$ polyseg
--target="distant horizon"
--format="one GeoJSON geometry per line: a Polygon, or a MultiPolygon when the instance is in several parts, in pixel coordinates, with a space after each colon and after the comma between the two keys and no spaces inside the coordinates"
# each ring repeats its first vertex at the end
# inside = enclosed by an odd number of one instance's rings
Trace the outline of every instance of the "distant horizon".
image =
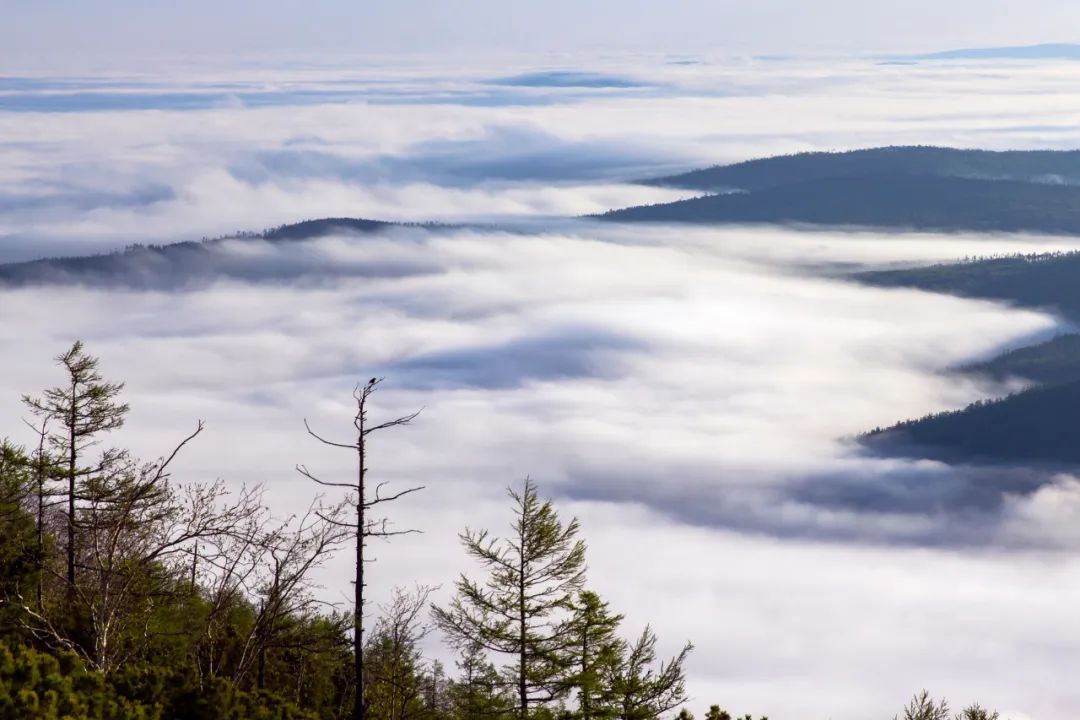
{"type": "Polygon", "coordinates": [[[396,56],[522,53],[707,53],[732,57],[829,56],[930,53],[973,48],[1023,47],[1069,43],[1062,30],[1073,26],[1074,4],[1060,0],[1036,0],[1018,14],[1008,0],[956,0],[946,3],[918,0],[886,5],[869,5],[851,0],[819,0],[810,7],[797,0],[766,0],[751,5],[727,0],[682,0],[672,3],[552,0],[542,6],[479,0],[452,9],[437,0],[377,0],[360,4],[337,0],[314,0],[301,6],[281,0],[198,0],[174,6],[149,5],[135,0],[111,0],[106,13],[94,0],[68,0],[61,14],[48,4],[15,0],[5,8],[5,23],[0,29],[0,60],[6,66],[35,57],[38,62],[61,58],[93,62],[184,56],[240,57],[255,55],[391,55],[396,56]]]}

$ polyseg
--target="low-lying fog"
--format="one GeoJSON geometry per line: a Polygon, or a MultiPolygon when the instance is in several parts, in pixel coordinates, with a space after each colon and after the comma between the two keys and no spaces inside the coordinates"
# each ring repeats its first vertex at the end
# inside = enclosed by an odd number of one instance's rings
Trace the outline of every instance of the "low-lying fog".
{"type": "MultiPolygon", "coordinates": [[[[842,279],[851,267],[952,260],[969,255],[1070,248],[1075,242],[1055,238],[856,234],[764,228],[619,227],[556,218],[683,195],[625,183],[636,177],[774,152],[919,142],[996,148],[1075,145],[1078,96],[1059,92],[1079,72],[1071,66],[985,68],[756,62],[668,66],[644,63],[619,76],[562,74],[458,79],[371,67],[257,75],[248,94],[196,82],[59,89],[43,78],[0,94],[0,259],[10,260],[220,234],[333,214],[409,220],[495,220],[527,231],[402,229],[374,237],[337,236],[304,243],[226,242],[215,249],[247,277],[157,292],[71,287],[0,288],[0,429],[23,441],[19,397],[60,381],[50,359],[81,337],[110,378],[126,380],[132,418],[114,440],[155,457],[203,419],[208,429],[182,458],[175,478],[266,484],[280,514],[303,510],[317,490],[292,469],[298,462],[327,477],[350,473],[349,457],[327,451],[304,433],[303,418],[327,436],[347,437],[352,386],[376,374],[387,377],[375,410],[386,417],[425,407],[414,426],[380,436],[372,452],[374,478],[428,487],[391,508],[394,522],[426,531],[377,548],[371,588],[382,598],[393,584],[450,584],[466,565],[455,535],[466,525],[504,529],[509,512],[503,489],[530,474],[565,516],[579,515],[589,546],[590,581],[636,628],[651,621],[667,650],[693,639],[689,688],[695,713],[716,702],[735,712],[848,720],[889,716],[923,685],[960,703],[978,700],[1015,719],[1070,720],[1080,694],[1071,674],[1080,657],[1075,609],[1080,603],[1080,482],[1061,476],[1030,496],[1007,495],[982,473],[925,462],[871,458],[846,439],[865,430],[1004,392],[941,373],[946,368],[1055,333],[1061,325],[1045,314],[912,291],[865,288],[842,279]],[[325,96],[336,73],[356,85],[325,96]]],[[[324,575],[328,599],[348,595],[349,562],[341,556],[324,575]]]]}
{"type": "MultiPolygon", "coordinates": [[[[1031,689],[1068,666],[1074,652],[1066,633],[1080,586],[1067,578],[1080,500],[1080,485],[1065,479],[1031,497],[1005,496],[958,471],[931,463],[868,458],[841,439],[878,425],[969,402],[997,390],[939,374],[947,367],[1056,330],[1053,317],[913,291],[872,289],[799,271],[801,263],[925,260],[951,254],[1062,246],[1055,240],[854,236],[761,229],[630,228],[581,224],[547,234],[403,229],[382,237],[339,236],[298,244],[231,242],[220,251],[275,270],[275,282],[223,282],[191,291],[145,292],[53,287],[3,291],[5,370],[1,383],[4,427],[18,428],[18,395],[58,380],[47,360],[77,336],[102,358],[108,375],[126,380],[133,415],[121,438],[146,456],[159,453],[201,418],[209,428],[185,456],[176,477],[267,483],[281,513],[305,506],[316,490],[292,469],[300,461],[326,476],[350,474],[349,457],[329,453],[303,433],[303,417],[326,435],[347,435],[351,387],[372,375],[387,376],[376,407],[381,415],[426,408],[415,426],[382,436],[374,449],[373,471],[378,479],[424,483],[428,490],[393,507],[394,520],[426,531],[378,549],[375,590],[416,580],[448,586],[464,563],[455,536],[465,525],[502,528],[507,516],[503,488],[529,474],[585,525],[593,583],[636,624],[652,621],[669,647],[690,637],[698,646],[691,668],[694,697],[785,716],[807,707],[842,718],[886,705],[921,685],[1010,707],[1067,706],[1065,682],[1036,695],[1031,689]],[[990,681],[1004,673],[1030,673],[1031,684],[990,681]],[[339,276],[322,280],[315,259],[334,264],[339,276]],[[282,280],[280,267],[296,267],[295,279],[282,280]],[[1022,643],[1024,664],[1013,668],[1022,643]]],[[[347,592],[348,559],[342,556],[325,579],[332,598],[347,592]]]]}

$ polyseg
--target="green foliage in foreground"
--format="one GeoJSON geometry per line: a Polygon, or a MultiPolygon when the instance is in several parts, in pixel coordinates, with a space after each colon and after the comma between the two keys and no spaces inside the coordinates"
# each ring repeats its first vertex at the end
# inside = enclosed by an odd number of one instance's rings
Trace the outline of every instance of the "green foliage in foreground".
{"type": "MultiPolygon", "coordinates": [[[[460,577],[454,598],[429,619],[431,586],[395,592],[364,639],[365,663],[360,684],[354,681],[349,619],[316,603],[306,573],[335,546],[335,521],[319,512],[294,525],[277,523],[252,493],[229,498],[218,485],[179,484],[165,471],[169,460],[141,464],[122,450],[98,448],[86,439],[119,425],[128,408],[117,400],[123,384],[106,383],[96,376],[96,361],[77,344],[62,357],[95,371],[74,386],[94,401],[69,407],[62,391],[47,391],[59,407],[28,400],[42,424],[31,450],[0,441],[0,720],[344,720],[351,717],[358,692],[367,700],[365,720],[657,720],[674,716],[688,720],[685,668],[691,644],[665,658],[648,624],[635,637],[622,634],[624,618],[587,585],[586,547],[576,518],[565,522],[530,480],[512,495],[509,532],[500,538],[484,530],[466,530],[460,538],[480,573],[460,577]],[[437,625],[458,652],[457,673],[449,678],[438,660],[425,655],[423,640],[437,625]],[[106,403],[111,410],[106,423],[92,423],[106,403]],[[84,434],[82,443],[70,440],[72,427],[84,434]]],[[[923,693],[904,711],[904,720],[950,720],[947,706],[923,693]]],[[[972,705],[955,720],[999,720],[997,714],[972,705]]],[[[703,720],[732,720],[732,716],[714,704],[703,720]]],[[[202,424],[173,454],[202,431],[202,424]]]]}
{"type": "Polygon", "coordinates": [[[303,711],[264,692],[243,692],[230,682],[220,678],[211,678],[200,685],[194,674],[177,668],[138,666],[127,668],[107,678],[100,673],[86,670],[78,657],[69,653],[50,654],[19,645],[0,644],[0,716],[8,720],[263,720],[316,720],[317,716],[303,711]]]}

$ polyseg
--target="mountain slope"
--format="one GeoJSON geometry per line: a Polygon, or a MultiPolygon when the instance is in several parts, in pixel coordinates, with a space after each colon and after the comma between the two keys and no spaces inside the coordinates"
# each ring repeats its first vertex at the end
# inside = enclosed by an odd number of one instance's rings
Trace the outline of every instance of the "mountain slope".
{"type": "Polygon", "coordinates": [[[755,192],[705,196],[676,202],[615,210],[596,217],[602,220],[629,222],[673,222],[727,224],[750,223],[797,223],[836,226],[852,226],[947,231],[1005,232],[1026,231],[1080,235],[1080,187],[911,175],[870,175],[805,181],[767,188],[755,192]]]}
{"type": "Polygon", "coordinates": [[[1080,381],[1032,389],[996,401],[977,403],[963,410],[935,415],[899,424],[891,428],[871,432],[861,438],[863,444],[872,449],[892,455],[931,457],[954,462],[984,462],[1072,464],[1080,463],[1080,381]]]}
{"type": "Polygon", "coordinates": [[[1066,334],[1057,337],[1047,342],[1010,351],[992,359],[958,368],[965,374],[983,376],[999,382],[1017,378],[1023,379],[1043,385],[1057,385],[1080,381],[1080,334],[1066,334]]]}
{"type": "Polygon", "coordinates": [[[1028,182],[1080,184],[1080,151],[991,151],[919,146],[895,146],[840,152],[816,152],[766,158],[697,170],[681,174],[645,180],[645,184],[693,189],[711,192],[736,189],[750,191],[781,185],[829,178],[884,174],[927,175],[976,179],[1009,179],[1028,182]]]}
{"type": "Polygon", "coordinates": [[[1004,301],[1025,307],[1047,309],[1059,312],[1075,322],[1080,322],[1080,252],[998,258],[951,264],[943,264],[920,268],[865,272],[852,276],[858,281],[872,285],[886,287],[906,287],[966,297],[1004,301]]]}

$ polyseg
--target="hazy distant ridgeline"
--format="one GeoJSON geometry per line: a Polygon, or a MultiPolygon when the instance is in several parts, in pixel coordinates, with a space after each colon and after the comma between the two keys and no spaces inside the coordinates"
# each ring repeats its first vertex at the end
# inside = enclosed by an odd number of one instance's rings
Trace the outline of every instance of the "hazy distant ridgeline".
{"type": "Polygon", "coordinates": [[[1064,43],[1044,43],[1034,45],[959,49],[919,55],[903,56],[911,60],[1080,60],[1080,45],[1064,43]]]}
{"type": "MultiPolygon", "coordinates": [[[[50,258],[0,265],[0,285],[71,284],[141,289],[170,289],[222,277],[253,281],[292,278],[310,271],[331,277],[346,272],[357,274],[357,269],[339,267],[321,258],[302,256],[281,263],[224,252],[225,243],[238,240],[259,240],[277,243],[310,240],[335,234],[375,235],[393,228],[420,227],[435,229],[443,226],[405,224],[354,218],[326,218],[284,225],[256,233],[241,233],[219,238],[159,245],[133,245],[115,252],[89,256],[50,258]]],[[[367,272],[384,275],[400,275],[415,271],[388,262],[370,265],[367,272]]]]}
{"type": "Polygon", "coordinates": [[[777,223],[948,231],[1003,232],[1040,232],[1080,236],[1080,186],[1039,184],[1016,181],[995,181],[936,176],[874,174],[861,176],[819,178],[768,187],[754,192],[711,195],[676,202],[616,210],[597,216],[601,220],[628,222],[675,222],[712,224],[777,223]]]}
{"type": "Polygon", "coordinates": [[[712,167],[675,175],[643,180],[645,184],[711,191],[737,190],[754,191],[775,186],[829,178],[900,174],[1064,184],[1080,184],[1080,151],[995,151],[916,146],[896,146],[840,152],[813,152],[751,160],[729,165],[712,167]]]}

